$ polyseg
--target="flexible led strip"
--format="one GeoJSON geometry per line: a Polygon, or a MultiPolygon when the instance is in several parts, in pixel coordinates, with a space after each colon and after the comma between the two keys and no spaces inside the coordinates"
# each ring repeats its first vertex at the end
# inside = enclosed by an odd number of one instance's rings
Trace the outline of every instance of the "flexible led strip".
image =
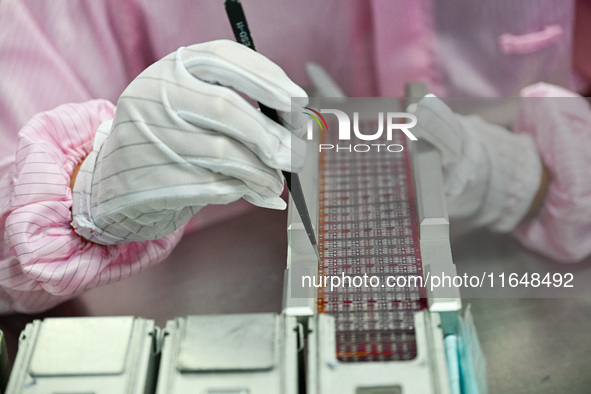
{"type": "MultiPolygon", "coordinates": [[[[385,144],[379,152],[375,148],[367,152],[351,152],[333,149],[321,151],[319,171],[319,244],[321,259],[319,266],[319,275],[374,276],[381,278],[379,287],[355,287],[319,288],[317,312],[331,314],[335,319],[337,350],[337,358],[343,362],[411,360],[417,355],[413,313],[427,307],[424,288],[414,287],[397,288],[385,286],[387,276],[423,275],[419,245],[419,232],[409,152],[404,134],[393,134],[393,141],[379,140],[371,144],[385,144]],[[386,151],[385,145],[400,144],[405,150],[395,153],[386,151]]],[[[336,134],[326,133],[323,143],[343,145],[336,134]]],[[[377,122],[366,125],[371,130],[376,130],[377,122]]]]}

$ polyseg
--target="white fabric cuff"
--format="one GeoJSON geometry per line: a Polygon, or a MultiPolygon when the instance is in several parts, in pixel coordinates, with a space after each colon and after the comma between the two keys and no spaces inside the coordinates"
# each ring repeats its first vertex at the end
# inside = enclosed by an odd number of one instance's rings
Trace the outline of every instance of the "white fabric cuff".
{"type": "Polygon", "coordinates": [[[477,128],[485,150],[489,156],[491,168],[488,192],[482,209],[475,224],[480,225],[485,225],[493,231],[502,232],[510,232],[522,221],[528,211],[540,185],[542,173],[542,164],[533,139],[528,135],[518,135],[511,133],[500,127],[478,120],[477,128]]]}
{"type": "Polygon", "coordinates": [[[93,148],[84,161],[79,170],[73,189],[72,220],[71,225],[77,234],[94,243],[104,245],[112,245],[127,242],[125,239],[115,236],[104,231],[95,225],[91,213],[91,190],[95,166],[98,155],[110,132],[113,120],[112,119],[102,123],[97,129],[94,140],[93,148]]]}

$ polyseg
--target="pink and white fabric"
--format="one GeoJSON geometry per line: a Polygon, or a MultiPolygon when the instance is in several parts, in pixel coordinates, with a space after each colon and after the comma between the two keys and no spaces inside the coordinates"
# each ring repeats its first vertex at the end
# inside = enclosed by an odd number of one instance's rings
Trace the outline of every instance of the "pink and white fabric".
{"type": "Polygon", "coordinates": [[[591,165],[591,109],[587,100],[571,92],[556,86],[540,83],[522,90],[522,97],[518,119],[514,127],[516,132],[529,134],[533,136],[544,164],[549,170],[551,179],[545,200],[540,212],[534,217],[522,223],[514,232],[515,236],[527,247],[560,262],[570,263],[577,262],[591,254],[591,179],[589,169],[591,165]]]}
{"type": "MultiPolygon", "coordinates": [[[[5,239],[0,250],[0,312],[44,310],[91,287],[119,280],[163,259],[178,241],[180,232],[157,241],[107,247],[88,244],[72,235],[71,227],[69,176],[91,144],[97,123],[111,116],[112,106],[101,99],[115,103],[124,88],[147,66],[181,46],[222,38],[233,38],[222,3],[204,0],[174,0],[163,2],[141,0],[67,1],[1,0],[0,7],[0,133],[3,142],[0,146],[0,229],[5,239]]],[[[461,0],[414,1],[366,0],[288,1],[244,0],[244,6],[258,50],[282,67],[297,84],[308,86],[304,65],[311,60],[325,67],[350,96],[401,96],[406,82],[420,80],[430,83],[435,94],[453,96],[515,96],[520,88],[541,80],[568,88],[574,88],[570,61],[574,15],[574,0],[489,0],[485,1],[461,0]]],[[[221,218],[228,210],[219,215],[211,208],[206,210],[210,218],[221,218]]]]}
{"type": "Polygon", "coordinates": [[[13,170],[2,181],[12,180],[12,185],[3,185],[3,190],[12,189],[12,193],[5,203],[3,257],[0,261],[0,312],[17,311],[35,312],[48,308],[89,288],[123,279],[165,258],[180,239],[182,232],[178,231],[157,241],[147,242],[134,242],[106,247],[86,241],[72,231],[71,223],[72,192],[70,188],[70,180],[73,169],[91,150],[95,130],[101,122],[113,116],[114,106],[105,100],[95,100],[84,104],[65,104],[52,111],[39,113],[21,130],[13,170]]]}

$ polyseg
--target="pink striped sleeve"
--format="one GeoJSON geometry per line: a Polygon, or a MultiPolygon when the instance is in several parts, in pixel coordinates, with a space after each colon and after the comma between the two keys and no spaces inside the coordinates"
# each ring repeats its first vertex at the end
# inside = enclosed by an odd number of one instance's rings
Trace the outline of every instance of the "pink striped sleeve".
{"type": "Polygon", "coordinates": [[[183,231],[178,231],[160,240],[128,243],[110,246],[102,246],[85,241],[74,233],[70,225],[71,219],[72,193],[70,187],[71,174],[76,166],[88,153],[92,147],[94,133],[99,124],[113,116],[115,107],[106,100],[95,100],[82,104],[67,104],[37,115],[21,130],[16,154],[11,176],[4,177],[2,192],[6,199],[2,218],[5,240],[0,258],[0,314],[13,311],[26,312],[36,312],[46,309],[75,296],[86,289],[124,279],[165,258],[180,239],[183,231]]]}
{"type": "Polygon", "coordinates": [[[523,89],[519,115],[516,124],[516,132],[527,133],[533,136],[544,164],[549,169],[551,180],[543,205],[539,213],[534,217],[525,221],[514,231],[514,235],[527,247],[560,262],[569,263],[579,262],[591,255],[591,178],[588,173],[591,166],[591,108],[585,99],[571,92],[556,86],[541,83],[523,89]]]}

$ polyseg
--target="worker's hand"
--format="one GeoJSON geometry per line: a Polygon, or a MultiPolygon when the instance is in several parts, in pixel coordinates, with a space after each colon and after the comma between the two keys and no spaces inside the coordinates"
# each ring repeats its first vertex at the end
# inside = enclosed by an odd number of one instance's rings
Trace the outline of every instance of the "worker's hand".
{"type": "Polygon", "coordinates": [[[279,170],[298,172],[304,164],[305,142],[296,136],[303,132],[304,121],[296,113],[290,124],[301,125],[301,130],[290,126],[290,130],[272,121],[244,99],[242,95],[278,110],[281,115],[291,111],[291,97],[305,97],[306,93],[291,81],[279,67],[263,56],[237,43],[222,40],[181,48],[152,65],[137,77],[122,94],[117,104],[114,120],[100,127],[95,138],[94,150],[83,163],[74,187],[73,225],[80,235],[96,243],[111,244],[135,240],[159,239],[185,224],[202,207],[208,204],[226,204],[241,198],[259,206],[277,209],[285,209],[285,203],[279,196],[283,190],[283,178],[279,170]]]}
{"type": "Polygon", "coordinates": [[[418,122],[413,131],[419,140],[423,139],[428,141],[440,151],[450,219],[464,219],[472,226],[487,226],[496,231],[508,232],[514,229],[527,214],[539,191],[543,172],[540,158],[533,140],[529,135],[515,134],[499,126],[488,123],[476,116],[463,116],[453,113],[445,103],[436,97],[428,95],[419,102],[416,114],[418,122]]]}

